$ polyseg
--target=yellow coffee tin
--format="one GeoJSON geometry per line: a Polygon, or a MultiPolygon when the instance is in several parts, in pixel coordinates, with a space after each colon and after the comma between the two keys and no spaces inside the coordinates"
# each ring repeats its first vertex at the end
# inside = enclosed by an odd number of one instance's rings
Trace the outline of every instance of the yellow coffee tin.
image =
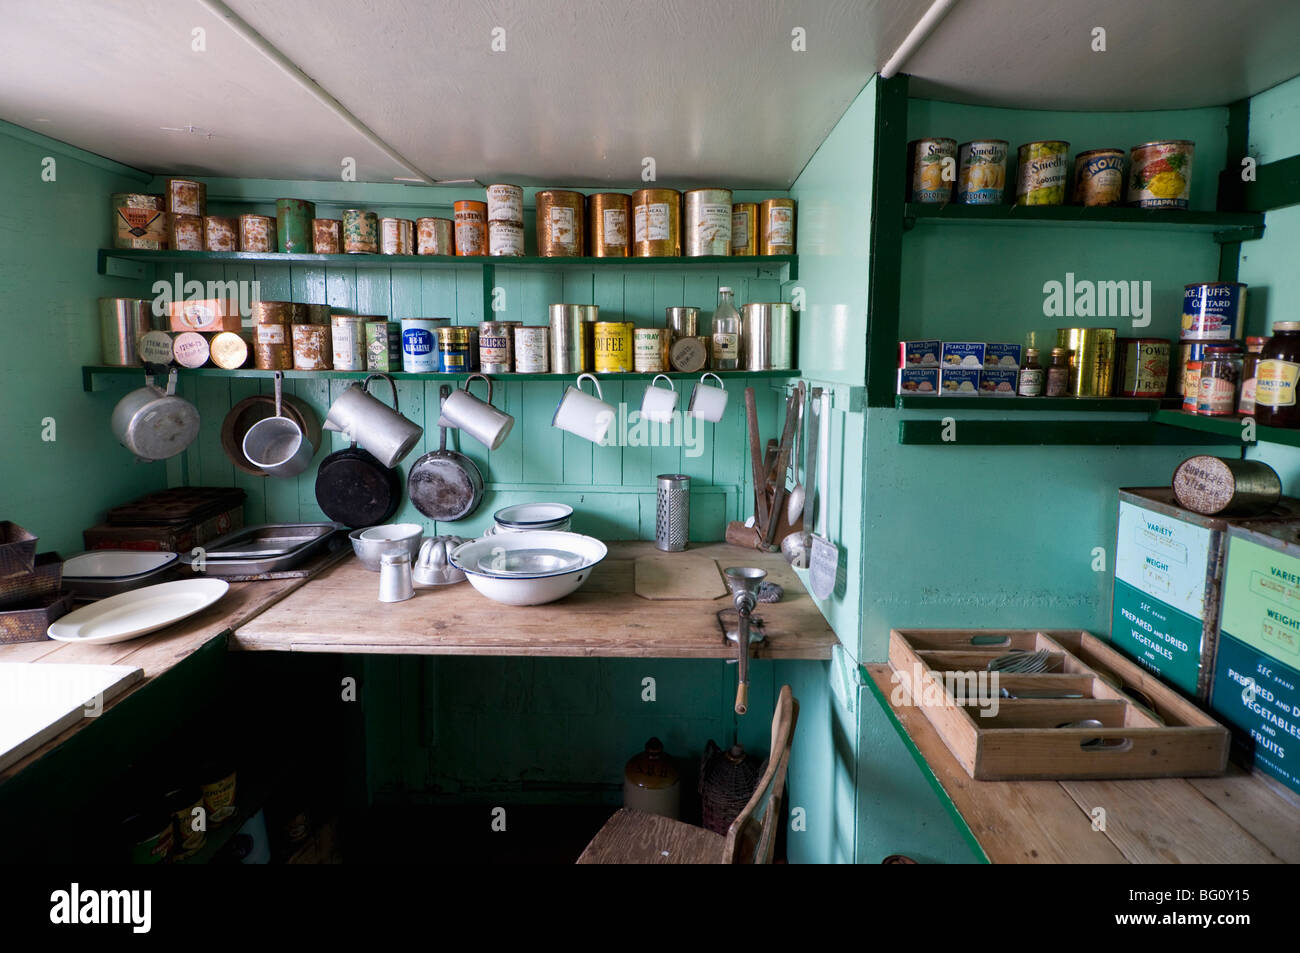
{"type": "Polygon", "coordinates": [[[631,325],[626,322],[602,322],[594,323],[594,363],[596,373],[620,373],[632,368],[632,340],[631,325]]]}

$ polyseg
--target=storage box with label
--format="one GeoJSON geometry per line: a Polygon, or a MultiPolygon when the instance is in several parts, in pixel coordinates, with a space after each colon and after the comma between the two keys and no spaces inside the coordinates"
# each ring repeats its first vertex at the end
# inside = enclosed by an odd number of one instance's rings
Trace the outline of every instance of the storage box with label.
{"type": "Polygon", "coordinates": [[[987,343],[985,347],[984,366],[989,369],[996,368],[1006,368],[1018,371],[1021,361],[1022,347],[1018,344],[996,343],[987,343]]]}
{"type": "Polygon", "coordinates": [[[940,388],[943,395],[948,396],[977,396],[979,392],[982,372],[980,368],[943,366],[940,371],[940,388]]]}
{"type": "Polygon", "coordinates": [[[898,394],[923,395],[931,396],[937,394],[939,390],[939,377],[940,371],[937,365],[930,367],[908,367],[900,368],[898,372],[898,394]]]}
{"type": "Polygon", "coordinates": [[[1017,392],[1018,372],[1015,368],[1001,367],[987,367],[981,371],[980,386],[981,394],[986,396],[1015,397],[1017,392]]]}
{"type": "Polygon", "coordinates": [[[210,299],[175,301],[171,302],[169,308],[169,326],[172,331],[218,332],[223,331],[241,331],[242,323],[238,303],[235,299],[216,298],[210,299]]]}
{"type": "Polygon", "coordinates": [[[913,367],[937,367],[940,362],[940,356],[942,344],[939,340],[922,340],[920,341],[900,341],[900,368],[913,367]]]}
{"type": "Polygon", "coordinates": [[[981,342],[946,342],[942,345],[941,362],[944,367],[958,367],[979,369],[983,367],[985,362],[985,344],[981,342]]]}

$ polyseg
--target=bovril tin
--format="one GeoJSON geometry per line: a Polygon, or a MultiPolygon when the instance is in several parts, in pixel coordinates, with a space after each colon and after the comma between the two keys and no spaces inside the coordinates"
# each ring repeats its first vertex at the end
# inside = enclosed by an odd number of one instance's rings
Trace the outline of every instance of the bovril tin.
{"type": "Polygon", "coordinates": [[[454,231],[454,222],[449,219],[434,217],[422,217],[417,220],[417,255],[451,256],[455,254],[454,231]]]}
{"type": "Polygon", "coordinates": [[[957,174],[957,141],[949,138],[925,138],[908,142],[908,160],[909,178],[908,201],[929,204],[947,203],[952,198],[953,184],[957,174]]]}
{"type": "Polygon", "coordinates": [[[1139,398],[1158,398],[1165,396],[1169,378],[1171,346],[1168,340],[1156,338],[1120,338],[1117,343],[1117,366],[1115,396],[1139,398]]]}
{"type": "Polygon", "coordinates": [[[330,219],[312,219],[313,245],[313,254],[342,254],[342,220],[330,219]]]}
{"type": "Polygon", "coordinates": [[[1236,282],[1204,282],[1185,285],[1180,338],[1184,341],[1228,341],[1238,339],[1243,335],[1247,285],[1236,282]]]}
{"type": "Polygon", "coordinates": [[[1124,193],[1124,173],[1125,153],[1120,149],[1104,148],[1079,153],[1075,158],[1072,204],[1088,207],[1110,207],[1122,204],[1124,193]]]}
{"type": "Polygon", "coordinates": [[[547,373],[549,368],[549,328],[545,326],[518,326],[513,328],[515,371],[519,373],[547,373]]]}
{"type": "Polygon", "coordinates": [[[596,322],[594,328],[594,354],[595,372],[600,373],[617,373],[631,368],[632,339],[631,326],[625,322],[596,322]]]}
{"type": "Polygon", "coordinates": [[[454,202],[455,240],[457,256],[484,256],[488,254],[487,231],[487,207],[485,202],[462,200],[454,202]]]}
{"type": "Polygon", "coordinates": [[[731,232],[732,190],[723,188],[699,188],[684,192],[685,231],[684,252],[687,257],[713,256],[729,256],[731,248],[731,232]]]}
{"type": "Polygon", "coordinates": [[[959,203],[977,205],[994,205],[1003,203],[1006,166],[1009,143],[1003,140],[975,140],[959,146],[958,198],[959,203]]]}

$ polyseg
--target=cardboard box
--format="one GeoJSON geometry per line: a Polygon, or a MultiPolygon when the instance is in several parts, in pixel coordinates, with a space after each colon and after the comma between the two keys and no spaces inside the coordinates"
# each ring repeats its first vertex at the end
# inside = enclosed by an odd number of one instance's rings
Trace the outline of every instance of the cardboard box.
{"type": "Polygon", "coordinates": [[[201,300],[172,301],[169,306],[169,328],[173,331],[217,332],[222,331],[241,331],[242,323],[237,302],[233,299],[199,299],[201,300]]]}
{"type": "Polygon", "coordinates": [[[985,344],[981,342],[946,342],[942,345],[941,356],[941,363],[943,367],[983,368],[985,357],[985,344]]]}
{"type": "Polygon", "coordinates": [[[978,396],[980,387],[982,370],[978,368],[945,366],[940,369],[940,391],[945,396],[978,396]]]}
{"type": "Polygon", "coordinates": [[[980,393],[985,396],[1016,397],[1019,372],[1017,368],[1000,367],[992,368],[987,367],[981,371],[980,384],[980,393]]]}
{"type": "Polygon", "coordinates": [[[940,370],[937,365],[933,367],[908,367],[900,368],[898,372],[898,394],[933,396],[939,392],[940,378],[940,370]]]}
{"type": "Polygon", "coordinates": [[[942,342],[935,340],[924,340],[922,341],[900,341],[900,350],[899,367],[939,367],[942,342]]]}
{"type": "Polygon", "coordinates": [[[1022,347],[1017,344],[989,343],[985,345],[984,368],[1005,368],[1018,369],[1021,363],[1022,347]]]}

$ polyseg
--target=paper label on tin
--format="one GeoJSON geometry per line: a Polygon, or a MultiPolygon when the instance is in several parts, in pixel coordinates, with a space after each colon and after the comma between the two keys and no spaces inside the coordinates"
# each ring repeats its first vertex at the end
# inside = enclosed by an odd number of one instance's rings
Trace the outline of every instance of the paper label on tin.
{"type": "Polygon", "coordinates": [[[608,246],[623,246],[627,245],[626,211],[622,209],[604,209],[603,214],[603,236],[604,244],[608,246]]]}
{"type": "Polygon", "coordinates": [[[668,203],[656,203],[637,207],[635,211],[635,241],[639,243],[649,241],[665,241],[671,238],[670,230],[669,207],[668,203]]]}
{"type": "Polygon", "coordinates": [[[774,206],[769,211],[767,235],[768,244],[775,245],[793,245],[793,230],[794,210],[788,207],[774,206]]]}
{"type": "Polygon", "coordinates": [[[512,188],[488,188],[487,193],[487,200],[489,219],[493,221],[522,222],[523,216],[522,193],[512,188]]]}
{"type": "Polygon", "coordinates": [[[457,248],[465,254],[480,254],[484,247],[484,229],[482,221],[458,221],[455,226],[457,248]]]}
{"type": "Polygon", "coordinates": [[[731,217],[732,223],[732,235],[731,246],[733,250],[746,248],[750,241],[750,215],[748,210],[734,212],[731,217]]]}
{"type": "Polygon", "coordinates": [[[283,325],[277,324],[269,325],[258,325],[256,329],[257,335],[256,341],[260,344],[281,344],[285,343],[285,329],[283,325]]]}
{"type": "Polygon", "coordinates": [[[173,342],[171,337],[162,331],[150,331],[141,336],[136,346],[138,355],[142,362],[158,364],[170,364],[173,358],[173,342]]]}
{"type": "Polygon", "coordinates": [[[731,230],[731,204],[700,204],[699,209],[699,218],[696,224],[696,238],[705,246],[720,243],[724,248],[730,246],[731,230]]]}
{"type": "Polygon", "coordinates": [[[198,367],[207,362],[210,352],[209,346],[206,340],[196,332],[185,332],[177,337],[174,343],[174,351],[177,362],[188,368],[198,367]]]}
{"type": "Polygon", "coordinates": [[[1300,378],[1300,364],[1273,359],[1259,361],[1256,371],[1255,402],[1257,407],[1271,407],[1294,406],[1296,402],[1296,390],[1297,382],[1300,378]]]}
{"type": "Polygon", "coordinates": [[[575,218],[575,210],[567,207],[552,206],[549,211],[549,225],[550,241],[555,244],[568,245],[575,244],[578,240],[575,218]]]}
{"type": "Polygon", "coordinates": [[[336,369],[354,369],[353,364],[359,361],[357,328],[353,325],[336,326],[331,328],[333,356],[334,365],[336,369]]]}

